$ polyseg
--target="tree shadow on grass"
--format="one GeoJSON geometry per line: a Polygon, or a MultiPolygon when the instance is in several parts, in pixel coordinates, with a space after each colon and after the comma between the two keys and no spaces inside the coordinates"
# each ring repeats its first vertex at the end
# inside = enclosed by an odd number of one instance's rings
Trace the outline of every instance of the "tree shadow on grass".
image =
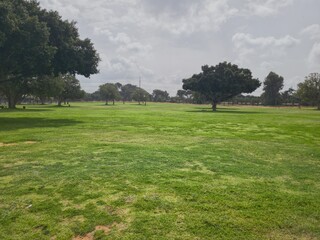
{"type": "Polygon", "coordinates": [[[22,108],[10,109],[6,108],[4,109],[0,109],[0,114],[3,113],[20,113],[27,112],[25,113],[34,112],[40,112],[49,111],[53,111],[53,110],[45,108],[28,108],[24,109],[22,108]]]}
{"type": "Polygon", "coordinates": [[[55,128],[60,127],[70,126],[82,123],[83,122],[69,119],[59,119],[37,118],[26,118],[28,117],[20,118],[14,118],[0,117],[0,131],[11,131],[19,129],[38,128],[46,128],[51,127],[55,128]]]}
{"type": "Polygon", "coordinates": [[[217,108],[217,111],[213,112],[211,108],[196,108],[196,110],[190,110],[186,112],[201,113],[202,113],[221,114],[219,113],[228,114],[265,114],[265,112],[259,111],[243,111],[242,109],[232,108],[217,108]]]}

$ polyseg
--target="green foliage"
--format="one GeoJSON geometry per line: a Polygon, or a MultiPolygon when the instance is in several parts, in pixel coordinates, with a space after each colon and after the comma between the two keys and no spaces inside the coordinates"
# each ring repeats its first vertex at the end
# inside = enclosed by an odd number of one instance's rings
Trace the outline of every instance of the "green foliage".
{"type": "Polygon", "coordinates": [[[37,78],[32,80],[30,84],[30,86],[31,94],[36,97],[40,100],[43,105],[48,97],[56,97],[62,94],[66,85],[62,79],[61,77],[57,77],[46,75],[37,78]]]}
{"type": "Polygon", "coordinates": [[[56,93],[55,97],[56,97],[58,101],[58,105],[61,106],[62,101],[66,102],[70,100],[79,99],[83,97],[84,93],[81,89],[80,83],[79,80],[73,75],[67,74],[65,75],[61,75],[58,77],[54,79],[57,89],[56,87],[55,93],[56,93]]]}
{"type": "MultiPolygon", "coordinates": [[[[320,137],[319,113],[309,108],[290,108],[226,107],[213,114],[209,105],[202,106],[186,104],[167,104],[151,103],[143,108],[135,104],[120,104],[107,109],[99,103],[75,103],[69,108],[58,108],[54,106],[27,106],[26,110],[0,110],[0,240],[33,239],[70,239],[79,235],[83,236],[94,231],[97,226],[109,226],[110,230],[106,236],[107,239],[222,239],[319,239],[320,214],[319,166],[320,152],[319,143],[320,137]]],[[[102,232],[98,232],[96,237],[102,237],[102,232]]]]}
{"type": "Polygon", "coordinates": [[[166,102],[170,99],[169,94],[167,91],[159,90],[160,89],[156,89],[154,90],[153,91],[152,96],[152,100],[155,102],[166,102]]]}
{"type": "Polygon", "coordinates": [[[177,96],[182,99],[187,98],[187,99],[191,97],[192,93],[192,91],[188,90],[184,90],[182,89],[177,91],[177,96]]]}
{"type": "Polygon", "coordinates": [[[79,74],[87,77],[98,72],[97,66],[100,59],[90,40],[89,39],[81,40],[74,22],[62,20],[58,13],[41,9],[37,1],[17,0],[2,0],[0,3],[0,53],[0,91],[6,95],[10,108],[14,108],[17,102],[27,90],[26,86],[33,79],[54,73],[56,76],[60,74],[79,74]]]}
{"type": "Polygon", "coordinates": [[[101,98],[105,100],[106,102],[107,105],[108,103],[108,101],[113,101],[113,106],[115,102],[115,100],[120,100],[120,94],[116,85],[111,83],[107,83],[99,86],[99,91],[101,98]]]}
{"type": "Polygon", "coordinates": [[[257,89],[260,85],[259,80],[252,78],[251,70],[240,68],[236,65],[227,62],[223,62],[215,66],[210,67],[206,65],[202,67],[202,72],[198,74],[194,74],[191,78],[183,80],[183,89],[188,90],[194,91],[199,93],[212,103],[212,108],[215,112],[217,103],[227,100],[242,93],[250,93],[257,89]]]}
{"type": "Polygon", "coordinates": [[[46,23],[39,20],[38,16],[41,12],[41,10],[38,3],[34,1],[10,0],[2,0],[0,3],[0,13],[1,11],[0,24],[1,28],[0,33],[1,38],[0,47],[0,63],[0,81],[9,81],[13,75],[16,77],[31,77],[37,74],[46,73],[49,71],[51,60],[56,51],[55,47],[49,44],[50,31],[46,23]]]}
{"type": "Polygon", "coordinates": [[[280,91],[283,87],[283,83],[284,81],[283,77],[273,72],[270,72],[266,78],[264,82],[264,86],[263,88],[264,92],[261,97],[263,100],[263,104],[273,106],[280,105],[281,101],[281,96],[280,91]]]}
{"type": "Polygon", "coordinates": [[[100,101],[105,99],[102,99],[99,91],[96,91],[92,93],[85,93],[83,100],[86,101],[100,101]]]}
{"type": "Polygon", "coordinates": [[[141,102],[145,102],[146,105],[146,102],[150,100],[150,94],[145,90],[141,88],[135,88],[137,89],[133,92],[132,97],[132,99],[140,103],[141,102]]]}
{"type": "Polygon", "coordinates": [[[318,73],[311,73],[310,75],[306,77],[305,81],[303,83],[299,83],[298,86],[297,94],[304,102],[317,106],[318,110],[320,110],[320,74],[318,73]]]}
{"type": "Polygon", "coordinates": [[[287,104],[299,104],[300,102],[299,97],[297,95],[297,91],[292,88],[289,88],[289,89],[281,93],[281,102],[287,104]]]}
{"type": "Polygon", "coordinates": [[[121,96],[123,101],[132,101],[133,99],[133,95],[135,91],[136,91],[138,87],[134,85],[130,84],[126,84],[126,85],[121,86],[121,96]]]}

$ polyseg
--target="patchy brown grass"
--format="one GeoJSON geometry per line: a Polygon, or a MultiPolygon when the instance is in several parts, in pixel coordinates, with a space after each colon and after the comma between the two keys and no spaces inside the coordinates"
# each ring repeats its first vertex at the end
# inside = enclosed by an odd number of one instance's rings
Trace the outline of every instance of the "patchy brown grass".
{"type": "Polygon", "coordinates": [[[15,143],[4,143],[0,142],[0,147],[2,147],[15,146],[19,144],[15,143]]]}
{"type": "MultiPolygon", "coordinates": [[[[6,143],[0,142],[0,147],[5,147],[16,146],[20,144],[16,142],[9,143],[6,143]]],[[[38,142],[35,141],[25,141],[21,143],[28,144],[34,144],[38,142]]]]}
{"type": "Polygon", "coordinates": [[[286,240],[316,240],[317,238],[307,234],[297,235],[292,234],[287,232],[275,231],[274,231],[269,234],[268,234],[267,238],[270,240],[279,240],[277,239],[286,240]]]}
{"type": "Polygon", "coordinates": [[[25,141],[24,144],[36,144],[38,142],[34,141],[25,141]]]}
{"type": "Polygon", "coordinates": [[[71,239],[74,240],[94,240],[94,235],[96,231],[103,231],[105,235],[108,235],[112,229],[117,229],[120,231],[122,231],[126,229],[127,228],[125,224],[121,223],[117,223],[115,222],[113,223],[105,226],[101,225],[96,226],[94,230],[91,232],[90,232],[83,236],[77,236],[71,239]]]}

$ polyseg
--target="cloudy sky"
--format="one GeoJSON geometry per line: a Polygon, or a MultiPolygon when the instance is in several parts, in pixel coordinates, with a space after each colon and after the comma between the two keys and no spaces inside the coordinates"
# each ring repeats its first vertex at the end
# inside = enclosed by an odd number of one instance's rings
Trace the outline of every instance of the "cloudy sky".
{"type": "MultiPolygon", "coordinates": [[[[160,89],[167,90],[171,95],[175,95],[176,91],[181,88],[183,78],[189,77],[194,73],[200,73],[202,64],[214,65],[223,61],[229,61],[252,71],[254,76],[263,81],[268,72],[273,71],[283,76],[285,80],[285,88],[294,87],[311,72],[320,72],[320,0],[314,0],[89,0],[40,0],[41,7],[59,11],[63,18],[77,21],[80,34],[82,38],[89,37],[94,43],[102,60],[99,66],[100,72],[89,79],[81,78],[82,87],[89,92],[97,90],[98,86],[107,82],[116,82],[138,84],[140,75],[142,80],[142,87],[150,92],[154,89],[160,89]]],[[[261,88],[254,93],[261,94],[261,88]]]]}

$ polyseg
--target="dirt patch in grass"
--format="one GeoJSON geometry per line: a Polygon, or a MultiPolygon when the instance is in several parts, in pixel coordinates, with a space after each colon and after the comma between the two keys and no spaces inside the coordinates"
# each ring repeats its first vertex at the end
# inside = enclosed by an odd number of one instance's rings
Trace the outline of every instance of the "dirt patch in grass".
{"type": "Polygon", "coordinates": [[[268,239],[273,240],[273,239],[276,240],[276,239],[289,240],[295,239],[296,240],[316,240],[317,238],[307,234],[297,235],[292,234],[290,233],[278,231],[274,231],[269,234],[268,235],[268,239]]]}
{"type": "Polygon", "coordinates": [[[97,226],[95,227],[95,231],[97,231],[102,230],[106,235],[110,232],[112,225],[110,226],[97,226]]]}
{"type": "Polygon", "coordinates": [[[25,141],[24,144],[34,144],[38,142],[35,141],[25,141]]]}
{"type": "MultiPolygon", "coordinates": [[[[12,146],[16,146],[20,143],[6,143],[0,142],[0,147],[7,147],[12,146]]],[[[34,144],[38,142],[34,141],[25,141],[22,143],[27,144],[34,144]]]]}
{"type": "Polygon", "coordinates": [[[0,142],[0,147],[14,146],[19,145],[16,143],[4,143],[0,142]]]}
{"type": "Polygon", "coordinates": [[[101,225],[96,226],[94,230],[91,232],[90,232],[83,236],[77,236],[72,238],[72,240],[94,240],[94,236],[96,231],[103,231],[105,235],[108,235],[113,228],[115,228],[121,231],[125,229],[126,229],[126,225],[122,223],[118,223],[114,222],[114,223],[105,226],[101,225]]]}
{"type": "Polygon", "coordinates": [[[94,233],[92,232],[90,233],[86,234],[88,235],[82,236],[78,236],[73,238],[73,240],[94,240],[94,233]]]}

